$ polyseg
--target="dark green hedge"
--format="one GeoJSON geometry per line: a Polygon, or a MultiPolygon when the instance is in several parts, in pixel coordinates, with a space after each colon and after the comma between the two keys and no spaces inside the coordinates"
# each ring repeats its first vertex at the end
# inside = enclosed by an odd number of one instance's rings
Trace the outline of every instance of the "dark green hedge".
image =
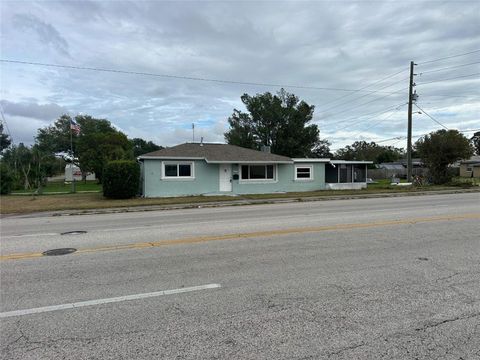
{"type": "Polygon", "coordinates": [[[109,198],[124,199],[133,197],[137,195],[139,189],[140,175],[140,169],[139,164],[134,161],[124,160],[118,160],[107,163],[103,173],[103,192],[104,196],[109,198]]]}

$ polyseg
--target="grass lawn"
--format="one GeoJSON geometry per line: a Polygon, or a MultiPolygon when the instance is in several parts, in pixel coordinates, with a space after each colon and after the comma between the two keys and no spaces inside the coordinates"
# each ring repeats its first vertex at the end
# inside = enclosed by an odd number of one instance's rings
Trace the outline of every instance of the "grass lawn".
{"type": "MultiPolygon", "coordinates": [[[[62,181],[52,181],[47,183],[47,184],[43,189],[43,194],[62,192],[68,193],[71,192],[72,187],[71,183],[66,183],[62,181]]],[[[102,186],[95,181],[86,181],[88,182],[80,181],[76,181],[75,184],[76,191],[95,191],[102,192],[102,186]]],[[[36,189],[32,190],[16,190],[12,191],[12,194],[33,194],[38,190],[36,189]]]]}
{"type": "Polygon", "coordinates": [[[4,214],[15,213],[29,213],[43,211],[102,209],[103,208],[126,207],[157,205],[181,204],[192,203],[202,203],[220,201],[228,201],[246,199],[266,200],[278,198],[303,198],[329,196],[373,194],[389,193],[393,192],[400,193],[452,189],[458,189],[458,187],[439,186],[413,187],[401,187],[391,186],[389,181],[387,182],[381,182],[369,185],[367,189],[359,190],[324,190],[320,191],[246,195],[233,197],[229,196],[197,196],[181,197],[159,198],[139,198],[120,200],[105,199],[101,193],[84,193],[29,196],[9,195],[0,197],[0,213],[4,214]]]}

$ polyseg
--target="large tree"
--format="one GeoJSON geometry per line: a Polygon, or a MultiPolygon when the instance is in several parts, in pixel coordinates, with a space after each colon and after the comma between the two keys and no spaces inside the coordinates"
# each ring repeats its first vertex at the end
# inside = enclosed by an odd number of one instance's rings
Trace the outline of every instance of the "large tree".
{"type": "Polygon", "coordinates": [[[133,154],[135,158],[143,154],[144,154],[158,150],[163,149],[163,147],[156,144],[151,141],[148,141],[148,142],[143,139],[139,138],[132,138],[134,139],[130,139],[131,144],[133,147],[133,154]]]}
{"type": "Polygon", "coordinates": [[[72,118],[67,115],[62,115],[53,125],[39,130],[37,134],[36,141],[40,149],[52,153],[70,153],[71,146],[72,142],[75,160],[83,172],[95,172],[97,177],[101,182],[103,169],[108,161],[126,159],[133,159],[132,143],[128,140],[127,136],[113,127],[109,120],[103,119],[97,119],[87,115],[79,115],[75,117],[75,122],[80,125],[80,134],[75,134],[71,133],[70,125],[72,118]]]}
{"type": "Polygon", "coordinates": [[[480,131],[475,133],[474,133],[473,137],[470,139],[474,148],[476,155],[480,155],[480,131]]]}
{"type": "Polygon", "coordinates": [[[0,122],[0,152],[7,148],[11,145],[11,139],[9,135],[4,133],[4,128],[3,123],[0,122]]]}
{"type": "Polygon", "coordinates": [[[402,158],[404,155],[403,149],[392,147],[394,146],[382,146],[374,142],[357,141],[352,144],[337,150],[334,156],[339,159],[350,160],[365,160],[372,161],[375,163],[392,162],[402,158]]]}
{"type": "Polygon", "coordinates": [[[300,100],[296,96],[281,89],[275,96],[268,92],[252,96],[245,94],[240,98],[248,112],[242,112],[236,108],[228,120],[230,127],[229,131],[225,133],[225,139],[230,144],[251,148],[258,149],[263,145],[270,146],[273,153],[292,157],[299,157],[316,156],[312,151],[319,143],[319,130],[316,124],[310,124],[313,116],[314,106],[300,100]]]}
{"type": "Polygon", "coordinates": [[[424,164],[428,168],[431,181],[436,184],[440,184],[448,182],[452,176],[448,166],[459,160],[469,158],[473,153],[473,148],[467,138],[462,134],[456,130],[438,130],[427,135],[421,138],[415,143],[415,147],[424,164]]]}

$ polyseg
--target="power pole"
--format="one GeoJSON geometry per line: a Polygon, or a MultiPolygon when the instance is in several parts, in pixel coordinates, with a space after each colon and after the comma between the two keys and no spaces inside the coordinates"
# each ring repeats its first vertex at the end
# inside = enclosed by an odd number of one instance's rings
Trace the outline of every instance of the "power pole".
{"type": "Polygon", "coordinates": [[[413,81],[414,75],[414,66],[416,65],[412,60],[410,63],[409,93],[408,110],[408,119],[407,142],[407,181],[410,182],[412,181],[412,110],[414,98],[413,88],[415,85],[413,81]]]}

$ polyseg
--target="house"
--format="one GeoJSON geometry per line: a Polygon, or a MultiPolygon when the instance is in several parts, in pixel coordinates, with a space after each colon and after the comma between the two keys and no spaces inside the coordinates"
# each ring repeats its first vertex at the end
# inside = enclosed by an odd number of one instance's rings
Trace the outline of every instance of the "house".
{"type": "Polygon", "coordinates": [[[204,143],[187,143],[141,155],[138,159],[141,165],[142,183],[142,194],[147,197],[185,196],[190,195],[229,195],[307,191],[327,189],[360,189],[366,187],[367,167],[372,162],[366,161],[347,161],[326,159],[292,158],[273,154],[268,151],[259,151],[226,144],[204,143]]]}
{"type": "Polygon", "coordinates": [[[480,178],[480,156],[472,156],[470,159],[461,161],[460,164],[460,176],[463,177],[473,177],[480,178]]]}
{"type": "MultiPolygon", "coordinates": [[[[386,179],[394,177],[403,178],[407,178],[407,160],[403,159],[395,162],[391,162],[376,164],[374,169],[369,171],[372,178],[379,179],[386,179]]],[[[422,176],[426,175],[427,171],[421,159],[413,158],[412,161],[412,175],[417,175],[422,176]]]]}

